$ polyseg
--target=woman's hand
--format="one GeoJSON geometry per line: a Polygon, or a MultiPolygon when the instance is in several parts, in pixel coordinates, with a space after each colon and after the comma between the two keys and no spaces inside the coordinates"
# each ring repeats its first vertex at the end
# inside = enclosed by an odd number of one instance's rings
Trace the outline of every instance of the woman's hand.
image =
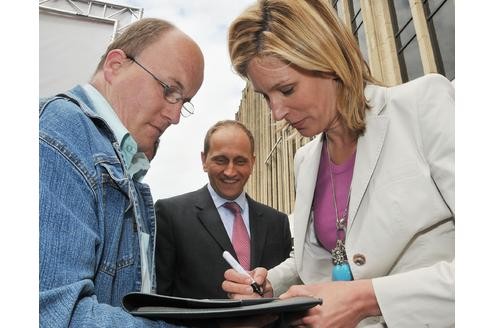
{"type": "MultiPolygon", "coordinates": [[[[227,292],[230,298],[236,299],[257,298],[262,297],[255,292],[251,286],[251,279],[242,274],[239,273],[232,269],[228,269],[224,275],[225,280],[222,284],[222,289],[227,292]]],[[[263,297],[273,297],[273,290],[270,282],[266,279],[267,275],[267,269],[259,267],[249,272],[249,273],[262,289],[263,297]]]]}
{"type": "Polygon", "coordinates": [[[298,317],[293,319],[290,324],[294,326],[305,326],[323,328],[327,327],[338,328],[356,327],[361,320],[369,316],[375,316],[381,314],[372,285],[371,280],[358,280],[346,282],[334,282],[306,285],[299,285],[290,287],[288,291],[280,296],[281,299],[298,296],[309,296],[323,299],[323,304],[318,306],[314,307],[298,317]]]}

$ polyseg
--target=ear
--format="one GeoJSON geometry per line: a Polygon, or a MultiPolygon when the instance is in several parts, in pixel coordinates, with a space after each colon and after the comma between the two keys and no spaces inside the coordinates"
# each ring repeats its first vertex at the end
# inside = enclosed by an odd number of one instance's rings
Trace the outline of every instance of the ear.
{"type": "Polygon", "coordinates": [[[207,172],[206,163],[206,158],[207,156],[203,153],[205,152],[201,152],[201,159],[204,173],[205,172],[207,172]]]}
{"type": "Polygon", "coordinates": [[[256,156],[253,154],[250,160],[251,161],[250,166],[250,172],[249,174],[251,175],[254,169],[255,164],[256,160],[256,156]]]}
{"type": "Polygon", "coordinates": [[[120,73],[121,69],[128,59],[124,52],[120,49],[114,49],[109,51],[105,59],[103,67],[103,71],[105,79],[109,83],[120,73]]]}

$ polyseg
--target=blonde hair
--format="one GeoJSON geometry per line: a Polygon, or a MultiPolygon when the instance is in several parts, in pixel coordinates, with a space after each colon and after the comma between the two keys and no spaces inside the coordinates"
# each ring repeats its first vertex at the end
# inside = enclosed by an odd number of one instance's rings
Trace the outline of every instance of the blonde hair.
{"type": "Polygon", "coordinates": [[[368,107],[364,93],[365,84],[370,82],[378,83],[371,75],[369,68],[362,55],[354,36],[349,29],[344,26],[330,5],[330,0],[261,0],[250,6],[233,21],[229,29],[228,40],[229,52],[234,70],[240,75],[247,79],[247,66],[254,57],[273,56],[287,63],[317,74],[332,74],[337,77],[338,93],[337,105],[340,117],[351,131],[357,135],[363,134],[365,126],[365,111],[368,107]]]}

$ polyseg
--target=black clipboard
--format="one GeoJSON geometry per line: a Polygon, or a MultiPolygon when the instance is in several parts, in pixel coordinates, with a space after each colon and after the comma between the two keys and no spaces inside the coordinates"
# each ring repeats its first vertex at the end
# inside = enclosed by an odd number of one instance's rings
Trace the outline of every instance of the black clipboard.
{"type": "Polygon", "coordinates": [[[275,298],[248,299],[244,300],[220,299],[201,299],[185,298],[135,292],[125,295],[122,301],[123,308],[132,315],[156,319],[202,319],[223,318],[242,317],[254,315],[269,314],[279,314],[304,311],[322,303],[321,299],[309,297],[295,297],[283,300],[275,298]]]}

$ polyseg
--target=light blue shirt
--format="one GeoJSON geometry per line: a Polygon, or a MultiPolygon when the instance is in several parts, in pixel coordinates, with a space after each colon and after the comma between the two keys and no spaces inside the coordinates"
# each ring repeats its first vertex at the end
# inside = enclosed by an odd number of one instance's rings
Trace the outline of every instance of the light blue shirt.
{"type": "Polygon", "coordinates": [[[236,202],[240,206],[241,210],[241,215],[250,237],[249,214],[249,208],[245,192],[244,191],[234,200],[229,200],[225,199],[218,195],[209,183],[208,183],[207,187],[226,230],[231,241],[232,241],[232,237],[234,220],[234,214],[229,210],[222,205],[227,202],[236,202]]]}
{"type": "Polygon", "coordinates": [[[86,84],[82,86],[88,96],[94,104],[95,110],[100,117],[107,123],[117,139],[119,143],[127,171],[132,178],[136,180],[141,181],[150,167],[150,162],[144,153],[138,151],[138,146],[136,142],[122,123],[117,115],[111,106],[98,90],[90,84],[86,84]]]}

